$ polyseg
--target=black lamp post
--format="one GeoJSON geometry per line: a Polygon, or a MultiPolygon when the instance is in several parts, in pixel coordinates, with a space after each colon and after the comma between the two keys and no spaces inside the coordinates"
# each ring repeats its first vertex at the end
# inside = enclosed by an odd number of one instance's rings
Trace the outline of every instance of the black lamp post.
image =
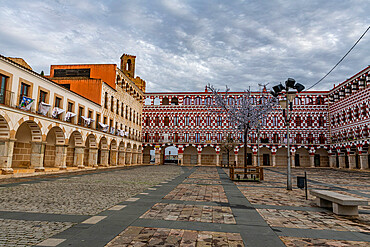
{"type": "Polygon", "coordinates": [[[289,108],[292,108],[292,103],[295,97],[297,92],[299,93],[304,90],[305,87],[301,84],[296,82],[293,78],[288,78],[288,79],[285,83],[285,88],[281,83],[273,87],[273,91],[269,92],[275,97],[277,97],[285,92],[286,98],[285,100],[280,100],[279,103],[283,109],[287,110],[286,111],[285,120],[285,124],[287,127],[287,181],[287,190],[292,190],[291,170],[290,149],[290,140],[289,135],[290,125],[290,121],[291,119],[289,113],[289,108]],[[289,89],[294,89],[297,91],[293,91],[289,92],[289,89]]]}

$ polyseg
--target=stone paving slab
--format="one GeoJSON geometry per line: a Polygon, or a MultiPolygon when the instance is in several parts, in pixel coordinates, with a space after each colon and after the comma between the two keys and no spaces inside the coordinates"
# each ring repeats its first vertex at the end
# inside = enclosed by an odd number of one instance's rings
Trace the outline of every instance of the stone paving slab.
{"type": "Polygon", "coordinates": [[[174,200],[197,201],[209,201],[228,202],[223,187],[220,185],[209,185],[187,184],[180,184],[172,191],[163,198],[165,199],[174,200]]]}
{"type": "Polygon", "coordinates": [[[315,246],[334,246],[343,247],[347,246],[356,247],[367,247],[369,246],[369,242],[352,241],[339,240],[327,239],[317,239],[307,238],[287,237],[281,237],[282,241],[289,247],[294,247],[315,246]]]}
{"type": "Polygon", "coordinates": [[[106,245],[107,247],[130,246],[182,246],[187,247],[194,246],[192,247],[201,246],[227,246],[240,247],[244,246],[241,236],[237,233],[228,233],[204,231],[188,230],[177,229],[155,228],[140,227],[130,226],[109,243],[106,245]]]}
{"type": "Polygon", "coordinates": [[[182,204],[175,204],[161,203],[157,203],[149,210],[143,215],[139,218],[168,220],[187,221],[194,221],[210,223],[227,224],[237,224],[234,218],[230,207],[213,206],[182,204]]]}
{"type": "Polygon", "coordinates": [[[297,228],[316,229],[327,229],[339,231],[345,231],[370,232],[370,222],[362,216],[356,217],[348,217],[338,216],[332,213],[324,212],[298,211],[287,210],[271,209],[259,209],[257,210],[267,222],[270,226],[275,227],[297,228]]]}

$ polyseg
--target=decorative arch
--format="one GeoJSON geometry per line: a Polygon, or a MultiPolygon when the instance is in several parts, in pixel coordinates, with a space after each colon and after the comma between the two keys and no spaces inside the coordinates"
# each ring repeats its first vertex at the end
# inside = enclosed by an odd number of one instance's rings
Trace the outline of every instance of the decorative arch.
{"type": "Polygon", "coordinates": [[[112,139],[110,143],[110,150],[117,150],[117,141],[114,139],[112,139]]]}
{"type": "Polygon", "coordinates": [[[184,165],[197,165],[198,161],[197,162],[198,156],[197,152],[198,154],[197,148],[192,145],[188,145],[184,150],[183,158],[184,160],[184,165]]]}
{"type": "Polygon", "coordinates": [[[3,139],[8,139],[10,136],[10,130],[8,122],[5,116],[6,115],[0,115],[0,138],[3,139]]]}
{"type": "Polygon", "coordinates": [[[203,148],[201,154],[201,164],[204,165],[216,165],[216,152],[214,148],[210,146],[207,146],[203,148]]]}
{"type": "Polygon", "coordinates": [[[68,140],[68,145],[72,147],[77,147],[75,146],[81,147],[85,145],[83,145],[84,143],[83,138],[81,133],[78,131],[77,130],[73,131],[70,135],[70,136],[68,140]]]}

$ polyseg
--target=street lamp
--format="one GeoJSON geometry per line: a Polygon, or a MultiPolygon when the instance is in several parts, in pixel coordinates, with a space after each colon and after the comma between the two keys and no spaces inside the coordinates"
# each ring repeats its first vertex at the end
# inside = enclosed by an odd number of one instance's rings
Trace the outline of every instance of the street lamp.
{"type": "Polygon", "coordinates": [[[287,128],[287,182],[287,190],[292,190],[291,170],[290,147],[290,140],[289,136],[290,124],[291,117],[289,114],[289,107],[291,111],[292,109],[292,104],[297,92],[299,93],[304,90],[305,87],[301,84],[296,82],[293,78],[288,78],[288,79],[285,83],[285,88],[281,83],[273,87],[273,91],[269,92],[275,97],[277,97],[280,95],[285,91],[286,100],[280,100],[279,103],[282,108],[286,110],[285,120],[285,124],[287,128]],[[289,91],[289,89],[294,89],[297,91],[289,91]]]}

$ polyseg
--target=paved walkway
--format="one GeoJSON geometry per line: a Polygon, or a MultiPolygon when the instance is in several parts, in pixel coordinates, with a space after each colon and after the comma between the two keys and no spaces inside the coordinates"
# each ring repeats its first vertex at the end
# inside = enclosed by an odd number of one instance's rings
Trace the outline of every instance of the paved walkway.
{"type": "MultiPolygon", "coordinates": [[[[81,206],[76,205],[70,206],[73,201],[68,202],[68,196],[56,200],[58,204],[53,205],[53,200],[42,201],[41,207],[46,208],[50,204],[49,209],[42,210],[35,208],[40,202],[31,198],[17,198],[13,201],[9,201],[8,206],[15,204],[15,208],[21,207],[22,203],[29,201],[19,212],[7,210],[0,211],[0,224],[9,225],[13,221],[24,225],[17,228],[19,232],[30,227],[26,222],[33,222],[33,226],[41,233],[55,229],[54,233],[38,242],[37,246],[187,246],[327,246],[370,246],[370,206],[361,207],[359,217],[344,217],[335,215],[331,212],[313,205],[312,198],[305,200],[303,191],[295,188],[292,192],[285,190],[285,169],[266,169],[264,183],[248,183],[230,182],[225,169],[213,167],[188,167],[160,166],[127,170],[61,178],[56,181],[49,180],[37,181],[38,185],[48,185],[52,182],[60,186],[63,181],[71,181],[71,187],[77,187],[75,193],[85,188],[85,202],[78,200],[81,206]],[[120,193],[128,186],[120,187],[120,183],[132,179],[134,174],[142,173],[147,169],[139,181],[148,181],[138,195],[133,190],[130,198],[120,193]],[[108,187],[92,187],[94,183],[107,184],[109,180],[109,191],[104,192],[108,187]],[[163,180],[151,174],[156,170],[161,172],[163,180]],[[63,207],[68,214],[61,214],[63,207]],[[67,201],[63,206],[58,202],[67,201]],[[96,208],[103,203],[105,207],[96,208]],[[43,222],[49,222],[47,228],[43,222]],[[125,180],[123,174],[129,176],[125,180]]],[[[346,172],[347,179],[339,175],[340,171],[317,169],[309,169],[309,186],[313,188],[330,189],[364,198],[370,198],[369,174],[346,172]]],[[[31,180],[30,185],[8,184],[0,186],[0,195],[3,188],[24,188],[26,194],[34,194],[35,190],[26,191],[36,184],[31,180]]],[[[302,174],[303,170],[294,168],[293,176],[302,174]]],[[[9,232],[15,229],[6,227],[9,232]]],[[[19,241],[16,246],[23,246],[19,241]]]]}

